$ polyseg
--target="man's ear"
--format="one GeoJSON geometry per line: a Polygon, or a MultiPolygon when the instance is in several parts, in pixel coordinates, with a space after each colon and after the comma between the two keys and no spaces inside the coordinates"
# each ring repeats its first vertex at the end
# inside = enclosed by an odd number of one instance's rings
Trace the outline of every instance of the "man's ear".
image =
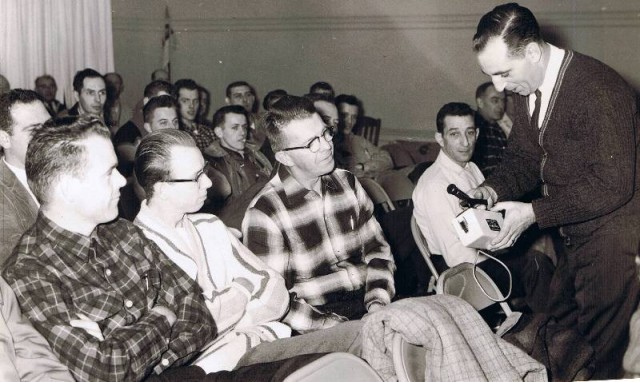
{"type": "Polygon", "coordinates": [[[214,128],[214,133],[218,138],[222,138],[223,134],[222,128],[218,126],[214,128]]]}
{"type": "Polygon", "coordinates": [[[531,42],[526,46],[525,51],[525,56],[532,62],[539,62],[542,58],[542,49],[538,43],[534,42],[531,42]]]}
{"type": "Polygon", "coordinates": [[[158,198],[162,200],[166,199],[165,190],[166,186],[167,188],[167,183],[163,182],[156,182],[153,186],[153,194],[152,198],[158,198]]]}
{"type": "Polygon", "coordinates": [[[66,174],[60,177],[54,185],[51,192],[58,193],[61,198],[69,205],[75,204],[77,198],[79,187],[77,187],[78,179],[70,175],[66,174]]]}
{"type": "Polygon", "coordinates": [[[10,136],[8,132],[4,130],[0,130],[0,145],[2,148],[7,149],[11,147],[11,143],[10,136]]]}
{"type": "Polygon", "coordinates": [[[148,97],[143,97],[143,106],[145,106],[148,102],[150,98],[148,97]]]}
{"type": "Polygon", "coordinates": [[[285,151],[279,151],[275,153],[275,159],[279,162],[286,166],[290,167],[293,166],[293,162],[289,155],[289,153],[285,151]]]}
{"type": "Polygon", "coordinates": [[[476,98],[476,104],[478,108],[482,108],[484,107],[484,103],[482,98],[481,97],[477,97],[479,98],[476,98]]]}
{"type": "Polygon", "coordinates": [[[149,123],[145,122],[144,121],[143,128],[149,133],[153,132],[152,131],[151,126],[149,123]]]}
{"type": "Polygon", "coordinates": [[[435,133],[435,138],[440,147],[444,148],[444,143],[442,133],[438,132],[435,133]]]}
{"type": "Polygon", "coordinates": [[[77,103],[78,101],[79,103],[80,96],[78,92],[74,90],[73,95],[74,93],[74,97],[77,103]]]}
{"type": "Polygon", "coordinates": [[[229,98],[227,97],[225,97],[225,101],[227,105],[230,105],[231,103],[229,98]]]}

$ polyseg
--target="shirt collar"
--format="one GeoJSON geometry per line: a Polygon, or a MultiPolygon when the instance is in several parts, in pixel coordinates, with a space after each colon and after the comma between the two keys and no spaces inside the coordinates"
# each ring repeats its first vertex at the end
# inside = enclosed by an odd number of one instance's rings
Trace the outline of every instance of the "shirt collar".
{"type": "Polygon", "coordinates": [[[220,144],[220,147],[225,151],[228,156],[230,156],[239,161],[244,161],[245,157],[246,157],[247,147],[244,148],[243,153],[244,154],[241,154],[236,151],[223,146],[224,145],[220,144]]]}
{"type": "Polygon", "coordinates": [[[463,168],[457,163],[455,162],[441,149],[436,159],[436,163],[437,163],[448,171],[459,175],[469,170],[470,166],[468,161],[463,168]]]}
{"type": "Polygon", "coordinates": [[[551,44],[548,44],[550,48],[550,55],[543,81],[539,89],[543,94],[545,93],[550,94],[554,87],[558,76],[564,55],[565,51],[551,44]]]}
{"type": "MultiPolygon", "coordinates": [[[[562,64],[563,59],[566,51],[551,44],[547,43],[550,48],[550,52],[549,61],[545,70],[544,78],[542,83],[538,89],[541,93],[541,104],[538,121],[539,127],[542,126],[548,107],[562,64]]],[[[532,114],[535,107],[535,96],[530,96],[528,99],[529,107],[532,114]]]]}
{"type": "MultiPolygon", "coordinates": [[[[168,237],[173,237],[174,227],[165,225],[161,220],[154,215],[153,211],[149,208],[148,203],[148,199],[144,199],[141,203],[140,209],[134,220],[134,224],[138,225],[145,229],[156,232],[168,237]]],[[[189,221],[186,213],[182,218],[181,225],[184,227],[189,221]]]]}
{"type": "Polygon", "coordinates": [[[46,216],[42,211],[39,211],[36,223],[37,231],[57,248],[62,249],[62,252],[70,256],[76,256],[85,261],[89,260],[91,240],[96,234],[95,228],[90,237],[64,229],[46,216]]]}
{"type": "MultiPolygon", "coordinates": [[[[300,184],[290,173],[286,166],[281,165],[278,170],[278,176],[281,182],[285,198],[285,202],[289,205],[294,205],[300,203],[309,194],[314,191],[309,190],[300,184]]],[[[333,177],[333,172],[329,174],[321,177],[321,189],[336,190],[338,187],[333,177]]]]}

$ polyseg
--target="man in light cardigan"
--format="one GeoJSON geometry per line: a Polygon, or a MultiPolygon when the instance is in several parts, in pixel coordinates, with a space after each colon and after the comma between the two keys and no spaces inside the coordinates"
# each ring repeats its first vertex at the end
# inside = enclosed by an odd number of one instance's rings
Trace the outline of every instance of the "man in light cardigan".
{"type": "Polygon", "coordinates": [[[331,330],[290,338],[291,328],[279,321],[289,309],[289,295],[282,277],[259,259],[215,216],[210,214],[194,213],[201,208],[211,183],[206,174],[206,164],[192,137],[184,131],[166,129],[149,134],[140,142],[135,159],[135,174],[147,196],[135,221],[149,239],[155,242],[171,259],[201,286],[207,305],[215,321],[219,336],[195,364],[201,367],[208,373],[263,362],[276,361],[303,354],[345,351],[360,355],[360,322],[349,323],[331,330]]]}
{"type": "Polygon", "coordinates": [[[186,132],[170,129],[166,131],[153,133],[144,139],[136,152],[135,173],[147,196],[135,220],[146,236],[160,247],[164,253],[201,286],[207,306],[217,325],[219,336],[214,345],[208,349],[205,364],[197,363],[208,372],[233,369],[239,359],[248,349],[262,342],[290,336],[291,330],[284,324],[277,322],[286,312],[288,305],[288,294],[282,278],[251,253],[216,216],[208,214],[194,214],[200,209],[206,198],[206,191],[212,184],[205,172],[206,164],[192,137],[186,132]]]}

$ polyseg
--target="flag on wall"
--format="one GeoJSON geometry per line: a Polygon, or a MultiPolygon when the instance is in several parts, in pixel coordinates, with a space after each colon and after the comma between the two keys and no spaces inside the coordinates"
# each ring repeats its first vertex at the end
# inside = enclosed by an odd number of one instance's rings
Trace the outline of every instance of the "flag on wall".
{"type": "Polygon", "coordinates": [[[171,69],[170,56],[171,40],[174,32],[171,26],[171,22],[168,5],[165,5],[165,20],[164,33],[162,43],[163,52],[162,63],[162,68],[169,74],[169,78],[171,78],[171,69]]]}

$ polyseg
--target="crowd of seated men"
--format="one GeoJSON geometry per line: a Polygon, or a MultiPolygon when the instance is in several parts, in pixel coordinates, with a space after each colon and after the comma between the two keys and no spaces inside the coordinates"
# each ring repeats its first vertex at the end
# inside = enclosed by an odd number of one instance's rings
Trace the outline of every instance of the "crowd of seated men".
{"type": "MultiPolygon", "coordinates": [[[[362,328],[366,320],[398,299],[398,252],[374,213],[374,205],[358,179],[382,179],[395,167],[389,153],[355,133],[365,111],[356,96],[336,93],[330,84],[317,81],[303,97],[276,88],[265,95],[261,108],[255,87],[244,81],[233,82],[225,88],[225,105],[208,117],[211,92],[189,78],[171,83],[165,71],[154,71],[141,100],[129,114],[121,99],[124,86],[122,75],[79,69],[73,80],[75,104],[68,108],[56,99],[56,79],[46,74],[35,79],[35,90],[12,89],[0,93],[0,190],[2,197],[0,256],[0,320],[3,380],[28,380],[41,374],[60,381],[135,380],[172,375],[163,380],[207,379],[205,375],[246,368],[254,371],[255,380],[294,370],[329,352],[347,352],[363,357],[362,328]]],[[[476,88],[476,110],[462,102],[446,102],[437,113],[435,140],[441,149],[434,163],[421,169],[403,225],[413,216],[440,271],[464,263],[478,264],[506,294],[511,288],[523,311],[548,317],[550,289],[558,288],[556,266],[571,267],[555,258],[555,244],[547,232],[531,229],[507,242],[493,245],[506,270],[476,248],[466,248],[449,222],[465,208],[446,188],[452,183],[472,196],[484,196],[490,205],[499,201],[492,180],[503,175],[513,123],[505,111],[505,92],[489,81],[476,88]]],[[[595,375],[619,375],[617,371],[597,354],[595,375]]],[[[594,335],[589,344],[612,348],[594,335]]],[[[541,195],[525,194],[518,202],[531,202],[541,195]]],[[[539,125],[536,107],[527,123],[539,125]]],[[[504,209],[515,209],[513,202],[500,202],[504,209]]]]}

